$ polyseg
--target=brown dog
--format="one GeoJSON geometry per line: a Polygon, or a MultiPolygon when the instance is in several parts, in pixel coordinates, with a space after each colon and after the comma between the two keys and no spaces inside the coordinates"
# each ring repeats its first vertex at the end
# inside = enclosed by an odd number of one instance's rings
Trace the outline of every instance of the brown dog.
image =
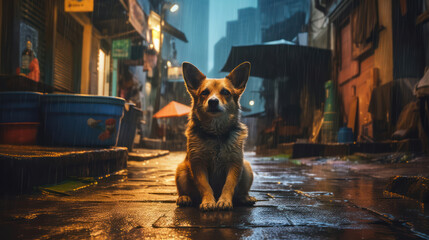
{"type": "Polygon", "coordinates": [[[200,209],[204,211],[217,210],[231,210],[234,203],[246,205],[253,205],[257,199],[249,196],[248,192],[253,181],[253,174],[250,164],[243,159],[243,147],[247,134],[247,127],[240,122],[239,106],[239,99],[244,90],[250,74],[250,62],[245,62],[237,66],[225,79],[209,79],[190,63],[184,62],[182,68],[186,87],[192,98],[192,111],[190,115],[186,133],[187,137],[187,153],[186,158],[178,167],[176,173],[176,184],[178,192],[177,206],[187,206],[200,203],[200,209]]]}

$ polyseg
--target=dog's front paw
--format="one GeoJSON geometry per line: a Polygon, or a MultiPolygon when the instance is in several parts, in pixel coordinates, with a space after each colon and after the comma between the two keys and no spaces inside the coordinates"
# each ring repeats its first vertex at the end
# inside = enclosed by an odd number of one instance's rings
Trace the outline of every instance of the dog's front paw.
{"type": "Polygon", "coordinates": [[[205,211],[211,211],[215,209],[215,205],[216,205],[215,201],[203,201],[200,205],[200,210],[205,211]]]}
{"type": "Polygon", "coordinates": [[[243,203],[246,205],[251,206],[255,204],[257,200],[256,198],[251,196],[247,196],[244,200],[243,203]]]}
{"type": "Polygon", "coordinates": [[[190,206],[192,205],[192,201],[190,197],[185,195],[181,196],[180,195],[176,201],[176,204],[179,206],[183,207],[190,206]]]}
{"type": "Polygon", "coordinates": [[[238,199],[238,204],[246,206],[252,206],[256,203],[257,199],[254,197],[252,197],[248,195],[243,197],[242,197],[238,199]]]}
{"type": "Polygon", "coordinates": [[[217,203],[216,204],[216,209],[219,210],[231,210],[233,207],[232,201],[223,199],[219,199],[217,203]]]}
{"type": "Polygon", "coordinates": [[[246,196],[244,196],[237,198],[236,203],[241,206],[251,206],[255,205],[256,201],[257,202],[256,198],[252,197],[248,195],[246,196]]]}

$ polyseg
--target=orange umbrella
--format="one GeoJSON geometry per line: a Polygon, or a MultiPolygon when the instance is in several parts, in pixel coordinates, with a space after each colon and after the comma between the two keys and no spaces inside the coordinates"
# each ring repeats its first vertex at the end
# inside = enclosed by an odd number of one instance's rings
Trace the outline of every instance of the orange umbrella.
{"type": "Polygon", "coordinates": [[[154,115],[153,114],[153,118],[160,118],[179,117],[184,116],[188,114],[191,110],[191,109],[189,106],[179,103],[175,101],[172,101],[160,110],[154,115]]]}

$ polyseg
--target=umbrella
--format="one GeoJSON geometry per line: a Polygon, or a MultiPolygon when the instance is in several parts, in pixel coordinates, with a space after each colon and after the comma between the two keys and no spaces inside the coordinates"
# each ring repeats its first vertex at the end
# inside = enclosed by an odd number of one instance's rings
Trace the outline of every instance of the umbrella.
{"type": "MultiPolygon", "coordinates": [[[[274,115],[278,117],[278,107],[280,91],[279,88],[280,81],[288,80],[290,87],[297,90],[304,84],[311,85],[313,89],[319,90],[323,89],[323,83],[329,79],[331,70],[330,66],[331,58],[331,50],[295,45],[282,41],[277,42],[267,43],[261,45],[239,46],[232,47],[225,65],[221,71],[228,72],[235,68],[239,64],[245,61],[249,61],[252,65],[250,72],[250,76],[272,79],[274,82],[274,115]]],[[[317,95],[320,99],[323,91],[319,91],[317,95]]]]}
{"type": "Polygon", "coordinates": [[[153,118],[163,118],[164,120],[164,127],[163,132],[164,130],[163,142],[167,141],[166,140],[166,118],[177,117],[179,117],[187,115],[191,110],[189,106],[179,103],[175,101],[171,101],[170,103],[165,106],[154,115],[153,118]]]}
{"type": "Polygon", "coordinates": [[[221,71],[228,72],[234,69],[236,66],[245,61],[249,61],[252,65],[250,75],[255,77],[259,77],[274,80],[274,114],[278,117],[279,81],[290,79],[291,87],[298,89],[303,84],[312,85],[314,89],[323,89],[323,83],[330,79],[330,67],[331,51],[326,49],[322,49],[304,46],[294,45],[282,42],[274,43],[267,43],[263,45],[238,46],[232,47],[228,58],[224,66],[221,71]]]}
{"type": "Polygon", "coordinates": [[[187,115],[191,110],[191,109],[189,106],[179,103],[175,101],[172,101],[156,113],[153,117],[156,118],[162,118],[179,117],[187,115]]]}
{"type": "Polygon", "coordinates": [[[304,46],[285,44],[266,44],[264,45],[236,46],[232,47],[228,58],[224,66],[221,71],[226,72],[233,70],[236,66],[245,61],[248,61],[252,64],[250,76],[273,79],[281,77],[299,78],[306,74],[308,78],[310,73],[313,76],[324,81],[329,79],[330,71],[330,65],[331,51],[326,49],[322,49],[304,46]]]}

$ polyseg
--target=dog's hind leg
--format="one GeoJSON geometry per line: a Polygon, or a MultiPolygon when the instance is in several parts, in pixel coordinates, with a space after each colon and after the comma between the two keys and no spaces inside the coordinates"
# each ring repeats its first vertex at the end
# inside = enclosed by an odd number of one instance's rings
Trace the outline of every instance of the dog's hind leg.
{"type": "Polygon", "coordinates": [[[249,191],[253,182],[253,173],[249,162],[245,160],[244,161],[243,168],[240,180],[236,187],[234,197],[234,202],[238,204],[239,205],[243,205],[250,206],[255,204],[256,200],[256,198],[252,197],[249,195],[249,191]]]}
{"type": "Polygon", "coordinates": [[[178,198],[176,202],[177,206],[191,206],[192,204],[196,204],[198,201],[198,193],[196,189],[195,184],[190,180],[191,176],[189,171],[190,171],[185,162],[183,162],[177,166],[176,175],[175,179],[179,197],[178,198]]]}

